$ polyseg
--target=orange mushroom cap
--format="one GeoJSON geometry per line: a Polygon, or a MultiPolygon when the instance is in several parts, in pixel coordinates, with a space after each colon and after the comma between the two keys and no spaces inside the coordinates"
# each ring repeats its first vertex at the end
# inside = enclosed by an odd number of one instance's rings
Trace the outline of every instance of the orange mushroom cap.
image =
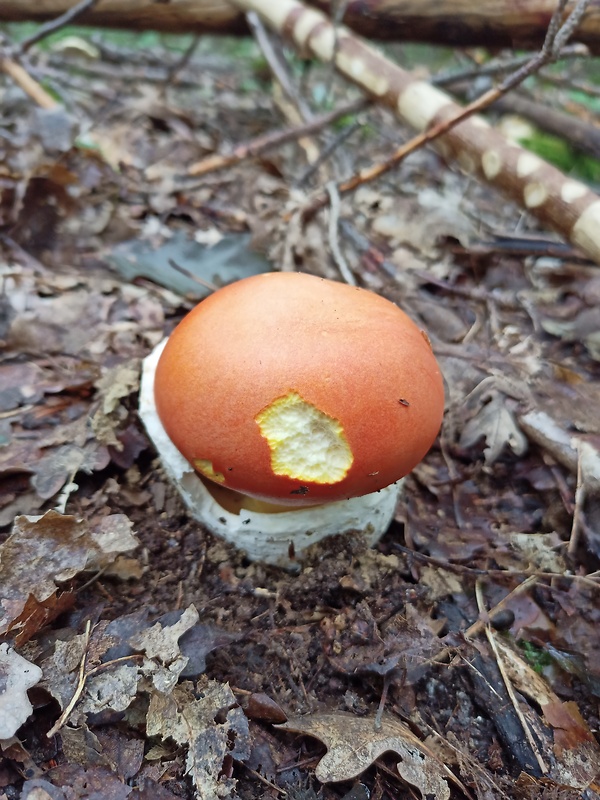
{"type": "Polygon", "coordinates": [[[443,380],[427,337],[395,304],[369,291],[301,273],[270,273],[246,278],[219,290],[193,309],[173,332],[158,363],[155,382],[155,404],[165,430],[178,449],[201,474],[226,487],[262,500],[289,505],[309,505],[364,495],[394,483],[413,469],[427,452],[439,432],[444,406],[443,380]]]}

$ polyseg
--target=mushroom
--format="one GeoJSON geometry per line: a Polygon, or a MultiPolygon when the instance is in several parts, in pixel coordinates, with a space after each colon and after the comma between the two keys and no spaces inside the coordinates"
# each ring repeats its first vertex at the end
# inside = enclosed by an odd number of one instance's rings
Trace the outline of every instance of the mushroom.
{"type": "Polygon", "coordinates": [[[189,508],[209,529],[245,550],[250,558],[287,566],[314,542],[329,535],[354,529],[371,544],[385,532],[394,513],[401,478],[423,459],[437,435],[443,414],[444,394],[442,377],[427,337],[395,304],[369,291],[301,273],[270,273],[246,278],[219,290],[195,307],[144,363],[140,412],[170,477],[176,481],[189,508]]]}

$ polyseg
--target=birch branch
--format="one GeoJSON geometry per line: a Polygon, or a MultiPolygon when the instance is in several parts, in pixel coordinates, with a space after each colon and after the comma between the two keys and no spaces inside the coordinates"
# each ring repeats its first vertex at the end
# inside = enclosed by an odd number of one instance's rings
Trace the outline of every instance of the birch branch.
{"type": "MultiPolygon", "coordinates": [[[[600,264],[600,197],[583,183],[567,177],[551,165],[507,139],[479,116],[473,115],[455,125],[434,143],[447,162],[492,185],[528,212],[577,246],[589,257],[600,264]]],[[[401,120],[427,139],[427,131],[438,127],[443,128],[463,113],[463,109],[442,91],[413,76],[390,61],[375,49],[344,28],[334,29],[327,17],[295,0],[235,0],[235,5],[246,11],[255,10],[268,25],[295,44],[298,49],[325,62],[334,61],[338,71],[376,100],[392,109],[401,120]]]]}

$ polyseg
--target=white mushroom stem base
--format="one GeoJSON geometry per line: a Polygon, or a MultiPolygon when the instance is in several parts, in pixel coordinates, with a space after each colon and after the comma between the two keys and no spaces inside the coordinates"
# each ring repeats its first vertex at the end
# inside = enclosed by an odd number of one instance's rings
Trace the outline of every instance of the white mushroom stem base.
{"type": "Polygon", "coordinates": [[[166,474],[178,490],[191,515],[215,535],[244,551],[250,559],[290,569],[300,563],[308,548],[327,537],[350,532],[363,538],[369,547],[376,543],[386,531],[393,517],[402,485],[400,481],[372,494],[317,506],[292,509],[288,506],[277,506],[263,503],[218,485],[203,481],[198,474],[170,440],[157,414],[154,399],[154,382],[156,367],[166,341],[164,339],[143,362],[139,412],[149,436],[157,449],[166,474]]]}

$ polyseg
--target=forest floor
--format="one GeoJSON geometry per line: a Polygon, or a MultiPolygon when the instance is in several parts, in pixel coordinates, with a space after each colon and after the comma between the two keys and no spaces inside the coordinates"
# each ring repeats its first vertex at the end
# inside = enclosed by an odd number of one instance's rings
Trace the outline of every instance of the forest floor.
{"type": "MultiPolygon", "coordinates": [[[[189,176],[192,163],[288,125],[264,62],[251,45],[213,45],[173,71],[178,55],[157,46],[133,51],[108,39],[86,54],[81,39],[38,53],[35,64],[61,104],[45,112],[5,79],[2,103],[0,366],[0,632],[10,647],[0,644],[0,800],[88,798],[158,800],[229,797],[343,800],[535,798],[569,800],[598,798],[600,687],[600,399],[599,270],[510,203],[451,168],[433,149],[418,150],[389,175],[341,200],[335,239],[358,283],[394,301],[427,330],[447,384],[447,409],[440,439],[407,480],[393,523],[376,548],[344,536],[317,547],[291,572],[253,562],[194,523],[165,475],[137,414],[140,362],[213,284],[283,266],[341,280],[326,212],[318,213],[304,228],[293,223],[311,191],[383,159],[409,135],[387,111],[368,107],[313,135],[206,174],[189,176]],[[307,175],[308,159],[345,132],[330,158],[307,175]]],[[[358,95],[327,72],[293,61],[299,93],[320,112],[355,101],[358,95]]]]}

